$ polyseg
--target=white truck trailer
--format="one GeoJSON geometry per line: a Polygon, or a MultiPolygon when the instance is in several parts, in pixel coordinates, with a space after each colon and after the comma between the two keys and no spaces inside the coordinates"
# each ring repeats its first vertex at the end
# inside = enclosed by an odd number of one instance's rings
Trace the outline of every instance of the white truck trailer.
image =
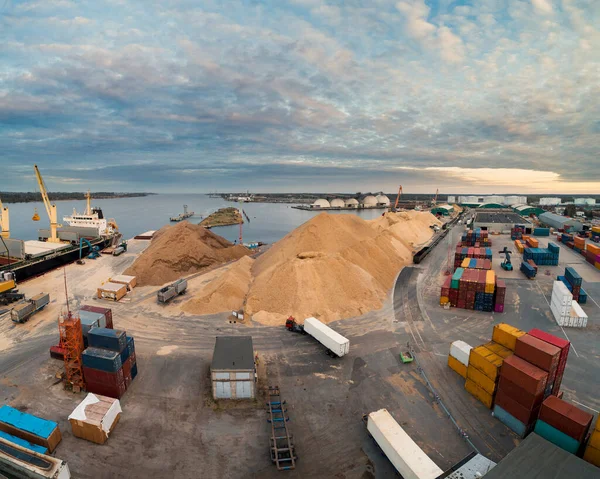
{"type": "Polygon", "coordinates": [[[162,303],[166,303],[176,296],[184,293],[187,288],[187,279],[179,279],[170,285],[165,287],[161,289],[157,292],[157,298],[158,302],[162,303]]]}
{"type": "Polygon", "coordinates": [[[327,348],[328,354],[341,357],[349,352],[349,340],[339,334],[324,324],[314,317],[305,318],[304,325],[304,331],[316,339],[327,348]]]}
{"type": "Polygon", "coordinates": [[[25,300],[15,305],[11,312],[11,318],[13,322],[20,323],[26,322],[31,316],[44,308],[49,302],[49,294],[45,293],[40,293],[29,300],[25,300]]]}
{"type": "Polygon", "coordinates": [[[434,479],[444,473],[409,436],[385,408],[371,413],[367,417],[367,430],[396,469],[404,479],[434,479]]]}

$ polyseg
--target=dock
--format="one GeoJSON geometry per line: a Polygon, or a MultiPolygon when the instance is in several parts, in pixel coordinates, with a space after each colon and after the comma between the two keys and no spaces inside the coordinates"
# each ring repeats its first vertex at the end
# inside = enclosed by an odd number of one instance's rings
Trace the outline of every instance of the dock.
{"type": "Polygon", "coordinates": [[[155,230],[150,230],[134,237],[134,239],[141,240],[151,240],[156,232],[155,230]]]}
{"type": "Polygon", "coordinates": [[[184,212],[179,214],[180,215],[170,217],[170,221],[173,222],[179,222],[195,215],[196,214],[192,211],[193,212],[188,212],[188,205],[183,205],[184,212]]]}
{"type": "Polygon", "coordinates": [[[341,211],[346,210],[350,211],[363,210],[384,210],[389,209],[389,206],[382,205],[372,206],[355,206],[333,207],[314,207],[311,205],[295,205],[290,208],[292,208],[307,211],[312,211],[316,212],[323,211],[341,211]]]}

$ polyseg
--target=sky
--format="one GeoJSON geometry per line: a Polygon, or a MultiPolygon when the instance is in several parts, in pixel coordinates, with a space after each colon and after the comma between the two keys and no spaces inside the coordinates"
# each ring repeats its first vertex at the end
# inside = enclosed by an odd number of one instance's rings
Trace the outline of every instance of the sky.
{"type": "Polygon", "coordinates": [[[50,191],[100,191],[202,192],[217,191],[292,192],[395,191],[401,183],[405,192],[484,193],[600,193],[600,0],[331,0],[168,0],[44,0],[34,1],[0,0],[0,191],[35,191],[34,164],[38,165],[50,191]]]}

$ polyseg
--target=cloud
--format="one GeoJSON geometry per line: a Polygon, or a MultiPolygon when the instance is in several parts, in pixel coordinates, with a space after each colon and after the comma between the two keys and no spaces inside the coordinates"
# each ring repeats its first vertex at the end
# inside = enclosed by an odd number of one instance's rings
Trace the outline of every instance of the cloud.
{"type": "Polygon", "coordinates": [[[549,15],[553,13],[554,11],[551,3],[550,0],[531,0],[532,4],[537,12],[542,14],[545,15],[549,15]]]}
{"type": "Polygon", "coordinates": [[[427,21],[430,9],[425,3],[424,0],[414,0],[411,2],[401,1],[396,4],[397,9],[404,14],[405,18],[408,35],[414,39],[421,41],[425,40],[436,31],[436,27],[427,21]]]}

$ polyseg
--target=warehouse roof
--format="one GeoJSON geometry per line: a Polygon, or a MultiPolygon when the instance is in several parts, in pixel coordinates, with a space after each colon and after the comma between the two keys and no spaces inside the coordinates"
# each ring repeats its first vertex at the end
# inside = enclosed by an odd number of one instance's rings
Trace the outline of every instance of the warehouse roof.
{"type": "Polygon", "coordinates": [[[579,221],[575,220],[575,219],[563,216],[548,212],[545,212],[539,216],[540,221],[541,220],[549,220],[563,224],[568,224],[573,225],[571,224],[579,223],[579,221]]]}
{"type": "Polygon", "coordinates": [[[475,217],[475,223],[487,223],[508,224],[506,223],[518,224],[523,222],[523,218],[519,215],[513,212],[509,211],[489,212],[478,210],[475,217]]]}
{"type": "Polygon", "coordinates": [[[251,336],[219,336],[216,340],[211,367],[212,370],[250,370],[254,368],[254,356],[253,345],[251,336]]]}
{"type": "Polygon", "coordinates": [[[485,479],[504,479],[508,478],[515,479],[561,479],[566,478],[589,479],[598,478],[598,468],[554,445],[536,434],[532,433],[491,470],[485,475],[485,479]]]}

